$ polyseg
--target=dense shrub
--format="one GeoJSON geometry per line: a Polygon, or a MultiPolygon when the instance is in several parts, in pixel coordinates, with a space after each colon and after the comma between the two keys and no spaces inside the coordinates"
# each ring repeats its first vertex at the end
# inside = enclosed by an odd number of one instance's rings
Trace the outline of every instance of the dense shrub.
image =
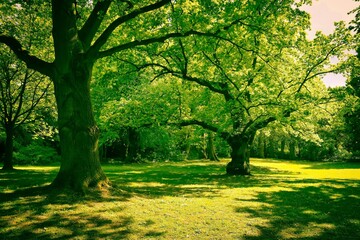
{"type": "Polygon", "coordinates": [[[35,142],[25,146],[24,146],[20,148],[14,152],[14,159],[13,159],[15,164],[24,165],[37,165],[50,164],[55,163],[60,161],[60,156],[59,156],[54,148],[47,146],[41,145],[36,142],[35,142]]]}

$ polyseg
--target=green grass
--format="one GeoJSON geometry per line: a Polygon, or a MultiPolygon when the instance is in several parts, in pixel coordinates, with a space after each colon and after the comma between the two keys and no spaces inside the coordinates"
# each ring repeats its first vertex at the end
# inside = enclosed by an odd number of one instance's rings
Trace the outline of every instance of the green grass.
{"type": "Polygon", "coordinates": [[[43,186],[51,182],[57,173],[58,167],[22,167],[16,172],[0,172],[0,240],[5,239],[250,239],[360,239],[360,165],[347,163],[324,163],[292,162],[252,159],[253,169],[253,176],[228,176],[224,175],[226,160],[218,163],[211,162],[191,161],[176,163],[139,164],[131,165],[108,165],[103,167],[107,175],[117,186],[116,190],[106,193],[101,197],[95,193],[84,197],[77,196],[70,193],[43,193],[43,186]]]}

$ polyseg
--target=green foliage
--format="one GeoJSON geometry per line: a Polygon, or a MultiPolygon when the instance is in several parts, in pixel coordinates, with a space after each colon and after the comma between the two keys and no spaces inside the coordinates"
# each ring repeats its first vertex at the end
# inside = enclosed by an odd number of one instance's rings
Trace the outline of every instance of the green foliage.
{"type": "Polygon", "coordinates": [[[34,141],[29,144],[30,145],[20,147],[19,149],[14,152],[14,163],[20,165],[45,165],[52,164],[60,162],[60,157],[56,151],[53,147],[47,146],[41,141],[34,141]]]}
{"type": "Polygon", "coordinates": [[[53,54],[50,50],[53,43],[51,36],[51,11],[49,11],[50,5],[50,1],[44,1],[32,0],[30,1],[6,1],[0,4],[0,21],[1,21],[0,30],[1,34],[6,34],[10,36],[15,36],[27,51],[32,51],[34,55],[35,55],[49,61],[53,60],[53,54]]]}
{"type": "MultiPolygon", "coordinates": [[[[260,157],[291,159],[299,159],[315,161],[328,160],[340,161],[349,158],[349,153],[346,149],[346,142],[347,137],[344,133],[344,123],[342,117],[338,116],[346,104],[344,99],[346,95],[345,88],[338,88],[334,89],[329,89],[329,94],[325,94],[326,98],[323,99],[323,103],[319,102],[319,105],[311,108],[303,108],[301,112],[293,114],[287,120],[285,126],[278,123],[271,124],[266,128],[262,130],[257,134],[252,151],[253,156],[260,157]]],[[[351,101],[347,100],[348,104],[351,101]]]]}
{"type": "Polygon", "coordinates": [[[360,50],[359,46],[360,46],[359,40],[360,36],[360,24],[359,19],[360,11],[360,7],[353,10],[356,14],[356,19],[351,23],[355,24],[352,27],[356,30],[357,44],[357,56],[355,57],[349,58],[349,63],[351,66],[351,71],[350,78],[347,85],[347,91],[343,98],[345,103],[341,112],[345,126],[344,124],[343,132],[346,134],[345,146],[352,154],[350,160],[360,162],[360,127],[359,123],[360,115],[360,50]]]}
{"type": "Polygon", "coordinates": [[[140,142],[142,159],[150,161],[165,161],[163,160],[176,161],[183,160],[182,157],[181,152],[179,147],[180,141],[176,135],[174,135],[175,131],[171,129],[162,127],[153,127],[151,128],[144,128],[140,129],[140,142]]]}
{"type": "MultiPolygon", "coordinates": [[[[129,127],[139,129],[142,149],[155,147],[161,152],[159,146],[172,146],[170,138],[156,137],[161,126],[187,120],[195,119],[214,127],[219,135],[224,132],[233,135],[255,131],[266,125],[270,119],[292,126],[291,135],[312,147],[332,149],[334,145],[326,147],[317,125],[331,107],[325,105],[329,98],[324,85],[318,77],[327,72],[348,72],[347,65],[343,64],[345,49],[353,47],[353,39],[342,23],[338,23],[335,32],[328,36],[318,33],[315,39],[310,41],[306,37],[306,30],[309,26],[309,15],[293,6],[292,1],[278,2],[265,2],[251,1],[244,5],[239,2],[203,1],[178,1],[172,4],[172,11],[167,13],[170,17],[167,23],[163,23],[161,28],[156,27],[164,18],[155,14],[145,22],[145,18],[139,18],[140,24],[149,24],[149,29],[131,32],[129,36],[136,38],[148,35],[150,28],[156,35],[167,28],[182,32],[194,29],[209,30],[208,36],[192,36],[180,39],[169,39],[164,43],[135,48],[113,56],[109,61],[99,61],[95,73],[98,79],[93,89],[96,106],[102,132],[101,142],[107,144],[122,138],[122,129],[129,127]],[[338,57],[340,64],[333,64],[329,57],[338,57]]],[[[203,133],[195,129],[194,133],[183,139],[182,151],[192,147],[201,152],[204,146],[203,133]]],[[[182,132],[161,128],[170,134],[180,136],[182,132]]],[[[224,157],[228,154],[228,147],[221,147],[224,157]]],[[[132,22],[125,27],[135,27],[132,22]]],[[[309,1],[300,1],[298,6],[309,1]]]]}
{"type": "Polygon", "coordinates": [[[355,104],[353,109],[349,112],[344,115],[345,121],[345,132],[347,133],[347,137],[346,146],[348,150],[352,152],[353,156],[352,155],[352,160],[356,161],[360,161],[360,126],[359,122],[360,116],[360,107],[359,98],[358,100],[355,104]]]}

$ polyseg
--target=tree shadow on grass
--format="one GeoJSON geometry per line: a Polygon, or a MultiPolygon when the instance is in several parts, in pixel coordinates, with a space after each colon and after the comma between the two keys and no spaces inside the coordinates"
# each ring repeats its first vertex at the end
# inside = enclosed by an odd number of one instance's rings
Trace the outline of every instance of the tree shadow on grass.
{"type": "Polygon", "coordinates": [[[49,183],[54,179],[57,172],[57,168],[49,168],[45,171],[25,170],[21,169],[17,169],[10,171],[6,171],[0,170],[0,193],[7,189],[11,189],[12,190],[17,189],[21,189],[29,187],[38,186],[49,183]]]}
{"type": "Polygon", "coordinates": [[[289,176],[296,174],[285,171],[281,171],[264,167],[252,167],[254,175],[250,176],[230,176],[224,173],[226,167],[218,163],[209,163],[206,165],[202,164],[176,165],[169,164],[156,167],[147,165],[141,166],[135,166],[124,171],[120,172],[107,169],[106,172],[111,181],[117,184],[120,189],[133,195],[149,198],[157,198],[165,196],[176,196],[199,197],[205,196],[209,198],[219,197],[222,189],[231,188],[245,188],[257,186],[267,187],[273,186],[276,182],[281,181],[277,174],[286,174],[289,176]]]}
{"type": "MultiPolygon", "coordinates": [[[[94,195],[83,197],[72,192],[57,192],[48,186],[40,186],[18,190],[12,193],[0,193],[0,217],[0,227],[0,239],[105,239],[110,236],[115,239],[126,239],[128,235],[132,233],[130,226],[133,221],[132,217],[122,214],[124,206],[116,204],[112,204],[103,211],[98,206],[106,202],[110,203],[114,200],[97,197],[94,195]],[[104,212],[117,212],[116,218],[108,218],[104,212]]],[[[121,198],[117,196],[116,201],[123,201],[128,198],[121,198]]]]}
{"type": "Polygon", "coordinates": [[[101,197],[102,192],[93,192],[85,197],[66,190],[59,191],[50,187],[49,184],[56,174],[56,171],[27,170],[19,170],[8,172],[0,172],[0,240],[5,239],[99,239],[105,239],[110,236],[116,239],[126,239],[128,235],[132,233],[130,226],[132,222],[132,217],[122,214],[123,206],[113,204],[105,210],[120,213],[114,218],[108,218],[97,205],[107,202],[111,203],[115,200],[118,202],[126,201],[129,196],[127,193],[122,194],[118,192],[116,196],[101,197]]]}
{"type": "MultiPolygon", "coordinates": [[[[0,178],[5,179],[6,183],[0,183],[0,239],[78,239],[126,239],[133,235],[139,236],[132,227],[142,223],[135,223],[133,215],[124,213],[127,206],[127,201],[134,197],[153,199],[169,196],[180,197],[198,197],[215,198],[220,197],[224,189],[236,189],[257,188],[261,189],[251,200],[233,199],[237,203],[234,210],[234,214],[246,213],[252,219],[263,218],[266,224],[252,226],[260,233],[255,236],[239,236],[240,239],[284,239],[288,238],[303,239],[349,239],[353,236],[360,238],[359,230],[360,224],[358,213],[360,209],[359,181],[336,180],[300,179],[294,173],[263,167],[253,167],[253,176],[245,177],[224,175],[225,167],[220,163],[194,163],[151,165],[147,164],[120,166],[105,166],[104,170],[110,179],[117,187],[107,195],[92,194],[85,197],[78,196],[71,192],[57,192],[44,186],[55,177],[56,172],[23,171],[12,173],[0,173],[0,178]],[[259,202],[259,207],[251,208],[243,202],[259,202]],[[276,186],[287,190],[264,191],[276,186]],[[5,192],[16,188],[16,192],[5,192]],[[18,184],[24,188],[17,189],[18,184]]],[[[147,230],[141,234],[146,238],[160,238],[166,233],[152,229],[154,222],[149,220],[143,227],[147,230]]]]}
{"type": "MultiPolygon", "coordinates": [[[[248,213],[250,218],[266,219],[266,224],[258,225],[254,224],[260,233],[255,236],[241,236],[241,238],[249,240],[262,239],[336,239],[340,240],[347,239],[360,239],[360,181],[320,181],[312,180],[315,186],[310,186],[306,184],[301,188],[302,181],[293,181],[288,184],[296,184],[301,185],[296,188],[280,191],[259,193],[256,200],[252,199],[251,201],[259,201],[260,207],[253,208],[245,207],[244,201],[240,200],[238,206],[234,209],[236,213],[248,213]]],[[[307,183],[311,183],[308,179],[307,183]]]]}
{"type": "MultiPolygon", "coordinates": [[[[25,170],[10,172],[1,172],[0,194],[0,227],[0,239],[45,239],[66,239],[77,238],[92,239],[100,238],[125,239],[133,233],[133,216],[123,214],[127,201],[135,196],[147,198],[158,198],[166,196],[183,196],[194,197],[205,196],[209,198],[219,196],[221,188],[249,187],[259,183],[258,177],[230,177],[224,174],[224,166],[220,164],[207,164],[164,164],[160,166],[154,165],[108,166],[104,167],[108,177],[117,187],[105,196],[93,193],[85,197],[77,195],[72,192],[58,192],[47,186],[55,176],[57,170],[45,171],[29,171],[25,170]]],[[[152,230],[152,224],[147,227],[143,237],[156,238],[163,236],[164,232],[152,230]]],[[[275,173],[265,168],[256,168],[255,172],[269,176],[275,173]]],[[[263,186],[266,181],[262,181],[263,186]]]]}

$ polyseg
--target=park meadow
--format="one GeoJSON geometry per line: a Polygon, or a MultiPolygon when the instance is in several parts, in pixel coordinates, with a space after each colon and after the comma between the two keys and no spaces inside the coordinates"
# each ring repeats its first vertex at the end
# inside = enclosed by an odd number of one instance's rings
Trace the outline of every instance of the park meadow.
{"type": "MultiPolygon", "coordinates": [[[[0,3],[0,240],[70,239],[74,240],[101,239],[172,239],[213,240],[242,239],[246,240],[309,239],[339,240],[360,239],[360,17],[360,6],[349,10],[350,21],[329,22],[335,27],[330,33],[318,32],[311,36],[313,14],[305,9],[316,0],[222,0],[29,0],[25,1],[9,0],[0,3]],[[329,86],[327,77],[334,83],[341,79],[342,83],[329,86]]],[[[333,3],[334,9],[346,7],[343,0],[339,6],[333,3]]]]}
{"type": "Polygon", "coordinates": [[[223,173],[228,158],[218,162],[198,160],[177,162],[127,164],[109,164],[102,167],[114,186],[109,191],[95,191],[83,196],[70,192],[48,190],[46,186],[52,181],[58,171],[58,166],[38,166],[18,167],[16,171],[0,172],[0,239],[340,239],[360,239],[360,163],[285,161],[262,159],[252,159],[252,176],[230,176],[223,173]]]}

